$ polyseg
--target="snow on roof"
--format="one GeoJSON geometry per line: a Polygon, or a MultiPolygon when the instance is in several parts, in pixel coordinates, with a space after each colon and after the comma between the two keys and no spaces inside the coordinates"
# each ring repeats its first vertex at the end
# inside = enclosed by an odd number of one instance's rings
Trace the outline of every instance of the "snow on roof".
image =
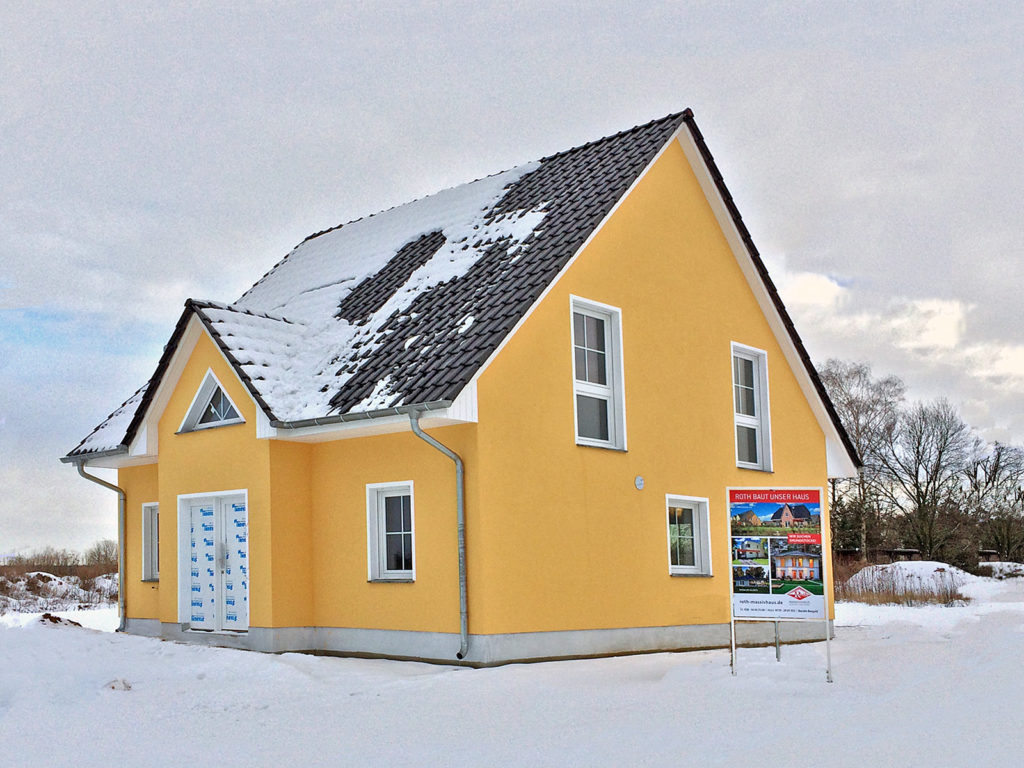
{"type": "MultiPolygon", "coordinates": [[[[191,301],[185,305],[197,314],[271,420],[287,422],[454,399],[689,115],[678,113],[635,128],[315,234],[296,247],[233,304],[191,301]]],[[[106,436],[89,444],[108,449],[126,445],[133,438],[121,429],[120,422],[96,428],[106,436]]],[[[130,432],[139,426],[132,413],[148,409],[150,397],[143,392],[119,417],[130,432]]],[[[180,322],[153,379],[162,377],[183,326],[180,322]]]]}
{"type": "Polygon", "coordinates": [[[540,165],[535,162],[440,192],[352,222],[310,238],[298,246],[236,302],[236,306],[271,312],[299,321],[315,322],[334,317],[341,301],[356,285],[380,271],[402,247],[424,234],[439,230],[445,234],[447,246],[425,265],[422,273],[401,292],[411,293],[462,274],[482,254],[481,245],[484,239],[496,239],[507,233],[520,241],[533,230],[543,214],[531,216],[525,225],[502,217],[493,221],[487,216],[511,184],[540,165]]]}
{"type": "Polygon", "coordinates": [[[115,450],[128,442],[126,436],[127,430],[148,387],[148,383],[133,394],[128,400],[123,403],[86,437],[69,455],[92,454],[115,450]]]}
{"type": "MultiPolygon", "coordinates": [[[[422,294],[445,282],[463,277],[497,241],[507,250],[527,248],[523,241],[539,227],[545,211],[533,208],[494,216],[493,211],[510,185],[540,165],[534,162],[361,219],[305,241],[238,300],[232,309],[256,309],[289,318],[291,325],[234,313],[229,308],[210,311],[222,338],[278,418],[289,422],[328,414],[332,399],[361,367],[372,362],[374,349],[382,343],[388,321],[403,315],[422,294]],[[356,323],[338,315],[340,305],[352,292],[386,268],[401,250],[431,232],[441,233],[440,246],[402,282],[378,309],[356,323]]],[[[402,404],[403,392],[394,390],[392,377],[385,373],[351,410],[371,410],[402,404]]]]}

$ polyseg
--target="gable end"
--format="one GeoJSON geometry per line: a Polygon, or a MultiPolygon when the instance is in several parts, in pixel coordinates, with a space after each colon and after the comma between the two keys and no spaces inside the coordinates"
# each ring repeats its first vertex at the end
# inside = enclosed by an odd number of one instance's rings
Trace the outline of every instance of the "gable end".
{"type": "MultiPolygon", "coordinates": [[[[704,167],[713,183],[719,199],[725,208],[762,285],[778,317],[820,403],[845,452],[854,473],[863,465],[853,443],[845,429],[789,315],[732,197],[695,121],[692,111],[688,109],[684,113],[683,120],[704,167]]],[[[690,153],[684,142],[684,150],[689,158],[690,153]]],[[[833,456],[830,451],[829,464],[833,465],[833,456]]],[[[846,473],[832,476],[847,476],[846,473]]]]}

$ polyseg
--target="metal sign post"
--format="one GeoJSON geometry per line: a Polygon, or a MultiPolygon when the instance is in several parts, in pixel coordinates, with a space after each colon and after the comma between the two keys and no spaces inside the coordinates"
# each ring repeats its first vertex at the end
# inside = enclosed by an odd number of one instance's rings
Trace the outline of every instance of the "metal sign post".
{"type": "Polygon", "coordinates": [[[826,584],[826,589],[824,590],[825,602],[825,614],[823,622],[825,629],[826,657],[826,679],[827,683],[833,683],[830,640],[831,636],[829,601],[829,597],[827,587],[823,573],[823,584],[826,584]]]}
{"type": "Polygon", "coordinates": [[[823,621],[825,628],[826,656],[826,681],[832,683],[830,609],[826,565],[828,561],[823,523],[825,498],[822,488],[728,488],[730,539],[730,627],[731,674],[737,674],[737,654],[736,621],[773,621],[776,658],[781,663],[781,623],[823,621]]]}
{"type": "Polygon", "coordinates": [[[736,669],[736,644],[735,621],[731,616],[730,622],[731,642],[731,650],[730,663],[731,673],[734,677],[737,674],[736,669]]]}

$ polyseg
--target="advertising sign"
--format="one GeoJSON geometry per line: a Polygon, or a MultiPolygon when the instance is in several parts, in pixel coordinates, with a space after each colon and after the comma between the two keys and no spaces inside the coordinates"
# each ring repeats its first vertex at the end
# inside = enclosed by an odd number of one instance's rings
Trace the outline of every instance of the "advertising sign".
{"type": "Polygon", "coordinates": [[[730,521],[732,612],[733,618],[777,620],[826,619],[824,559],[822,548],[822,489],[765,489],[733,488],[728,491],[730,521]]]}

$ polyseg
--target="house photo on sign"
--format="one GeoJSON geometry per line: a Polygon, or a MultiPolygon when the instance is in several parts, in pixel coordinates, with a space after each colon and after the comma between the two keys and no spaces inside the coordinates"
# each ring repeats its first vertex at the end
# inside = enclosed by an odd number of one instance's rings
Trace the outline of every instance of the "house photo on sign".
{"type": "Polygon", "coordinates": [[[825,560],[822,549],[821,489],[729,489],[732,600],[732,613],[735,618],[766,619],[825,619],[825,560]]]}

